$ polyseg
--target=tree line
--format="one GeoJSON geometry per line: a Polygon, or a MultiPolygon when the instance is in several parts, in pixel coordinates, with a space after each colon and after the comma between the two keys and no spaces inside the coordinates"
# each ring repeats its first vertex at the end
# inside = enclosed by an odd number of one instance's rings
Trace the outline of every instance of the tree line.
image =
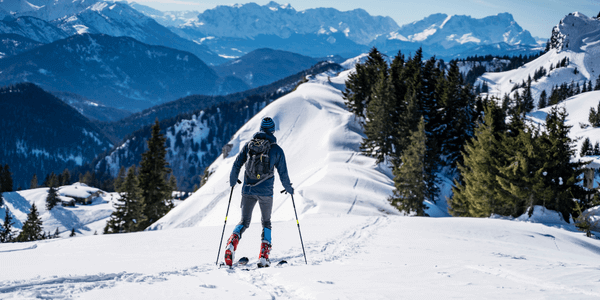
{"type": "MultiPolygon", "coordinates": [[[[118,177],[114,183],[121,197],[114,204],[116,209],[112,214],[104,229],[104,234],[139,231],[143,230],[165,215],[174,207],[172,201],[172,194],[177,185],[174,176],[170,176],[171,171],[165,159],[166,152],[165,137],[160,132],[160,126],[157,120],[152,128],[152,135],[148,142],[148,150],[143,154],[139,167],[135,166],[130,167],[125,177],[118,177]]],[[[36,206],[33,203],[19,234],[15,238],[13,227],[14,223],[12,214],[6,206],[3,225],[0,229],[0,242],[24,242],[59,237],[58,227],[54,234],[43,232],[43,224],[36,206]]],[[[57,190],[58,182],[68,177],[68,170],[59,176],[48,176],[48,194],[46,200],[46,208],[49,212],[60,203],[57,190]]],[[[71,237],[76,235],[74,227],[71,232],[71,237]]],[[[35,178],[31,183],[35,183],[35,178]]]]}
{"type": "Polygon", "coordinates": [[[373,47],[365,62],[356,66],[356,72],[350,75],[343,94],[348,108],[363,124],[366,137],[361,146],[362,153],[376,158],[378,163],[388,163],[393,169],[395,189],[389,201],[400,210],[408,214],[425,215],[425,201],[434,202],[439,199],[439,184],[441,176],[455,178],[452,197],[448,200],[450,213],[455,216],[476,217],[488,217],[493,214],[507,216],[518,216],[526,212],[533,213],[533,206],[540,205],[559,212],[567,222],[578,216],[580,212],[594,204],[592,193],[581,186],[581,175],[586,164],[570,161],[576,150],[574,141],[569,138],[570,127],[564,124],[567,115],[564,110],[554,109],[548,114],[543,130],[527,122],[524,115],[533,109],[533,99],[530,91],[531,79],[527,81],[523,95],[516,94],[512,99],[507,96],[502,100],[477,96],[472,86],[466,84],[454,61],[447,65],[433,57],[424,62],[420,50],[407,59],[401,52],[388,63],[383,55],[373,47]]]}

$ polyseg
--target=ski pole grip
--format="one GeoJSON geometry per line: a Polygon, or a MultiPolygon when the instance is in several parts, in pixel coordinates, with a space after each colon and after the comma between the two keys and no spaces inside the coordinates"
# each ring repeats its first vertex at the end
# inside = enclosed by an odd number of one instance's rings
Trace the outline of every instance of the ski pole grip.
{"type": "Polygon", "coordinates": [[[241,182],[238,178],[237,181],[238,184],[242,184],[242,180],[241,182]]]}
{"type": "Polygon", "coordinates": [[[279,193],[283,193],[282,194],[286,192],[286,190],[284,189],[279,193]]]}

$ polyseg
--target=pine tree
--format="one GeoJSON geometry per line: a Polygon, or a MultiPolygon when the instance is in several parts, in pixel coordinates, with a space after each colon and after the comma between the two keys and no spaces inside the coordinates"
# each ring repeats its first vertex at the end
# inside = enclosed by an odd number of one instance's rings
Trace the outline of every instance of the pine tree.
{"type": "Polygon", "coordinates": [[[600,142],[596,142],[596,144],[594,146],[593,155],[600,155],[600,142]]]}
{"type": "Polygon", "coordinates": [[[34,189],[38,188],[38,181],[37,176],[38,175],[34,174],[31,180],[30,185],[30,189],[34,189]]]}
{"type": "Polygon", "coordinates": [[[76,235],[75,229],[73,227],[72,230],[69,236],[70,237],[75,237],[76,235]]]}
{"type": "Polygon", "coordinates": [[[510,135],[506,135],[500,150],[505,163],[498,168],[499,173],[496,177],[501,189],[498,195],[500,205],[494,209],[501,215],[517,217],[526,212],[527,208],[531,208],[550,197],[543,198],[546,193],[547,187],[544,183],[544,171],[541,166],[543,162],[543,151],[538,141],[539,132],[532,128],[524,129],[522,128],[510,135]]]}
{"type": "Polygon", "coordinates": [[[490,100],[484,109],[484,121],[476,128],[474,136],[465,147],[464,164],[459,164],[458,168],[463,182],[456,181],[453,190],[453,196],[450,202],[450,211],[453,216],[474,217],[489,217],[492,213],[501,214],[505,213],[502,207],[504,207],[499,194],[501,188],[497,178],[500,166],[504,165],[503,157],[500,152],[503,137],[506,126],[504,122],[504,115],[501,110],[494,102],[490,100]]]}
{"type": "Polygon", "coordinates": [[[538,109],[540,109],[544,108],[548,106],[548,103],[547,94],[545,90],[541,90],[543,91],[541,92],[538,104],[538,109]]]}
{"type": "Polygon", "coordinates": [[[166,145],[165,147],[166,138],[160,132],[160,126],[157,118],[152,128],[152,133],[151,137],[147,142],[149,150],[142,154],[142,160],[140,164],[139,179],[139,186],[141,189],[141,196],[144,206],[144,211],[143,215],[146,220],[137,224],[141,231],[165,215],[173,206],[171,201],[172,195],[172,190],[167,181],[167,176],[171,171],[165,158],[166,154],[166,145]]]}
{"type": "Polygon", "coordinates": [[[584,156],[593,155],[594,151],[593,147],[589,138],[587,136],[583,143],[580,152],[580,156],[582,157],[584,156]]]}
{"type": "Polygon", "coordinates": [[[12,226],[14,225],[13,219],[8,208],[6,208],[5,211],[4,223],[3,224],[1,228],[0,226],[0,243],[5,243],[12,242],[14,238],[12,230],[12,226]]]}
{"type": "Polygon", "coordinates": [[[384,59],[382,54],[374,47],[370,51],[365,64],[356,64],[356,72],[350,75],[346,83],[346,89],[343,94],[347,106],[351,112],[360,117],[365,117],[365,108],[369,105],[372,88],[374,87],[378,75],[382,69],[387,68],[387,64],[384,59]]]}
{"type": "Polygon", "coordinates": [[[60,238],[60,235],[59,228],[57,227],[53,235],[53,237],[54,239],[59,238],[60,238]]]}
{"type": "Polygon", "coordinates": [[[114,181],[114,187],[116,192],[123,192],[123,190],[121,188],[121,186],[123,182],[126,175],[126,170],[124,166],[121,166],[117,175],[117,176],[114,181]]]}
{"type": "Polygon", "coordinates": [[[59,200],[57,189],[53,188],[55,187],[50,187],[48,193],[46,200],[46,209],[49,211],[58,204],[59,200]]]}
{"type": "Polygon", "coordinates": [[[43,238],[42,220],[39,218],[39,214],[36,207],[34,202],[31,207],[30,213],[27,216],[27,220],[23,225],[21,233],[17,236],[16,241],[19,242],[23,242],[34,241],[39,240],[43,238]]]}
{"type": "Polygon", "coordinates": [[[71,182],[71,175],[68,169],[65,168],[63,172],[60,177],[60,186],[62,186],[69,185],[71,182]]]}
{"type": "Polygon", "coordinates": [[[600,127],[600,101],[598,104],[598,108],[596,109],[593,108],[595,107],[591,107],[589,112],[588,119],[588,120],[592,126],[593,127],[600,127]]]}
{"type": "Polygon", "coordinates": [[[425,199],[425,158],[426,146],[425,125],[424,120],[422,117],[418,124],[418,129],[411,134],[410,140],[410,144],[404,152],[402,159],[402,164],[398,167],[394,169],[394,177],[395,187],[394,194],[390,201],[394,206],[408,214],[414,213],[418,216],[425,216],[425,207],[424,203],[425,199]]]}
{"type": "Polygon", "coordinates": [[[548,173],[544,177],[552,192],[552,196],[551,201],[547,202],[544,206],[550,209],[560,212],[566,222],[570,222],[570,216],[574,218],[578,216],[574,199],[576,199],[584,210],[590,207],[586,200],[588,193],[584,190],[580,184],[584,170],[585,163],[571,161],[571,157],[575,155],[576,149],[575,143],[569,136],[569,132],[572,126],[566,125],[567,112],[564,108],[559,109],[554,106],[546,118],[546,130],[543,134],[543,141],[545,157],[543,158],[544,166],[544,170],[548,173]]]}
{"type": "Polygon", "coordinates": [[[117,233],[131,232],[146,229],[139,227],[139,223],[143,223],[144,219],[143,213],[144,209],[141,197],[141,192],[138,179],[135,166],[131,166],[128,170],[125,178],[121,186],[120,199],[115,204],[115,211],[113,212],[104,229],[104,234],[117,233]]]}
{"type": "Polygon", "coordinates": [[[371,94],[371,100],[366,109],[366,121],[364,125],[364,132],[366,136],[361,147],[365,154],[375,157],[378,163],[383,162],[387,156],[392,152],[393,146],[392,138],[393,134],[392,131],[396,129],[390,121],[390,113],[393,109],[393,93],[391,83],[386,69],[382,69],[379,75],[371,94]]]}
{"type": "Polygon", "coordinates": [[[594,88],[594,91],[600,90],[600,74],[596,80],[594,88]]]}
{"type": "Polygon", "coordinates": [[[2,169],[0,175],[0,192],[12,192],[13,190],[13,185],[12,174],[10,171],[9,165],[7,163],[2,169]]]}

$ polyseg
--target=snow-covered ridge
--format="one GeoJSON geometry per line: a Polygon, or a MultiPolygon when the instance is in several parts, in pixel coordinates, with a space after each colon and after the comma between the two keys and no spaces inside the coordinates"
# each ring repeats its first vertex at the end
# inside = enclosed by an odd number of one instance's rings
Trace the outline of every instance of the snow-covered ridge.
{"type": "Polygon", "coordinates": [[[365,11],[361,9],[342,12],[332,8],[319,8],[297,11],[290,5],[280,5],[274,1],[262,6],[255,3],[239,4],[231,6],[218,6],[213,9],[209,9],[198,15],[197,20],[180,26],[186,28],[193,28],[207,36],[246,38],[252,38],[258,35],[275,35],[286,39],[293,33],[304,34],[330,34],[338,32],[342,32],[351,40],[359,44],[366,45],[378,36],[398,29],[398,25],[389,17],[371,16],[365,11]]]}
{"type": "Polygon", "coordinates": [[[511,94],[515,85],[534,77],[535,72],[543,68],[548,73],[537,81],[532,82],[532,94],[536,104],[543,89],[549,97],[552,87],[566,83],[579,83],[580,87],[584,82],[592,81],[594,85],[600,74],[600,20],[589,18],[580,13],[572,13],[565,17],[560,22],[553,30],[552,49],[537,59],[517,69],[498,73],[486,73],[479,78],[476,85],[486,81],[489,86],[490,94],[501,98],[505,94],[511,94]],[[556,68],[557,63],[563,60],[568,60],[568,66],[556,68]]]}
{"type": "Polygon", "coordinates": [[[482,44],[506,43],[510,45],[533,45],[537,43],[528,31],[520,27],[514,20],[511,14],[507,13],[502,13],[497,15],[478,19],[468,16],[460,15],[434,14],[422,20],[407,24],[402,26],[397,30],[388,34],[387,38],[410,42],[419,42],[425,45],[438,44],[447,49],[454,46],[467,43],[482,44]]]}
{"type": "MultiPolygon", "coordinates": [[[[278,144],[284,149],[290,178],[296,191],[294,197],[300,218],[319,215],[367,215],[398,214],[397,210],[391,206],[387,200],[393,189],[390,170],[376,165],[374,159],[361,155],[359,148],[363,136],[361,127],[354,115],[347,111],[341,93],[345,85],[345,81],[352,70],[345,71],[334,77],[329,74],[323,74],[310,78],[308,82],[301,85],[293,92],[272,103],[256,115],[237,132],[229,143],[233,146],[227,157],[220,156],[209,168],[210,172],[214,172],[203,187],[191,197],[152,226],[151,229],[165,229],[220,224],[222,220],[230,190],[229,182],[229,174],[235,158],[245,143],[249,141],[259,128],[261,119],[265,116],[271,116],[277,125],[275,135],[278,139],[278,144]]],[[[290,196],[277,192],[283,189],[276,174],[273,214],[273,221],[293,219],[294,214],[289,204],[290,196]]],[[[232,202],[239,203],[241,196],[240,187],[236,186],[232,202]]],[[[240,211],[231,209],[230,218],[234,220],[238,219],[240,211]]],[[[256,215],[254,220],[261,220],[256,215]]]]}
{"type": "Polygon", "coordinates": [[[560,50],[570,50],[574,52],[585,52],[588,47],[592,47],[600,42],[600,19],[594,18],[590,18],[583,14],[578,12],[575,12],[568,15],[559,22],[552,30],[551,43],[552,48],[560,50]]]}

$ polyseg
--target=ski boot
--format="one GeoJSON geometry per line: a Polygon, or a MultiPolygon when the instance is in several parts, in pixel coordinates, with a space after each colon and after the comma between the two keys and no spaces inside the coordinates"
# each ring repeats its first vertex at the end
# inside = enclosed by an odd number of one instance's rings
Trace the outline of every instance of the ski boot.
{"type": "Polygon", "coordinates": [[[258,268],[269,267],[270,265],[269,255],[272,247],[267,241],[263,241],[261,245],[261,248],[257,265],[258,268]]]}
{"type": "Polygon", "coordinates": [[[238,234],[234,233],[230,236],[230,237],[227,243],[227,246],[225,252],[225,264],[231,267],[234,261],[235,251],[236,251],[239,240],[239,238],[238,234]]]}

